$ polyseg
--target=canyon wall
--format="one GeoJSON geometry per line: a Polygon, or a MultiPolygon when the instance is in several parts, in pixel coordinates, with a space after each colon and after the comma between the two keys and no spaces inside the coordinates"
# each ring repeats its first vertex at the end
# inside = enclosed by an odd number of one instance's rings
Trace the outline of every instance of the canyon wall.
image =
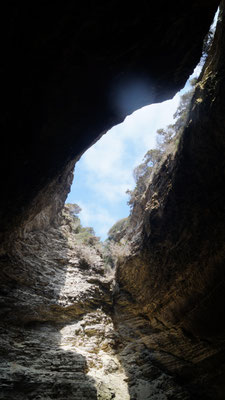
{"type": "Polygon", "coordinates": [[[5,400],[42,400],[59,399],[128,400],[132,398],[141,400],[156,399],[191,399],[188,391],[177,383],[173,377],[158,367],[152,358],[152,354],[142,342],[126,340],[114,327],[114,310],[113,299],[114,273],[105,263],[100,244],[85,244],[77,232],[76,220],[65,206],[62,214],[49,229],[30,231],[28,237],[15,241],[13,253],[1,260],[0,274],[2,283],[0,296],[1,310],[0,330],[1,334],[0,347],[0,399],[5,400]]]}

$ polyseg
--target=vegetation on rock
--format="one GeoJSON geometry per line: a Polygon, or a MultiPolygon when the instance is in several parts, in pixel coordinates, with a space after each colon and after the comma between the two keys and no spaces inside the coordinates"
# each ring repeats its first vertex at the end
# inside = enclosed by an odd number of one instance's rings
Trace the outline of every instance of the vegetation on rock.
{"type": "Polygon", "coordinates": [[[120,241],[124,234],[124,232],[129,222],[129,218],[127,217],[119,220],[112,226],[108,232],[108,239],[116,242],[120,241]]]}
{"type": "Polygon", "coordinates": [[[127,194],[129,194],[130,198],[128,202],[132,210],[135,203],[139,202],[149,183],[154,172],[157,171],[162,162],[169,153],[176,151],[181,136],[187,120],[196,82],[196,78],[190,82],[192,87],[189,91],[183,94],[180,99],[179,105],[174,115],[175,122],[169,125],[164,129],[157,129],[157,148],[148,150],[143,159],[142,163],[135,168],[133,172],[133,176],[136,184],[134,190],[127,190],[127,194]]]}

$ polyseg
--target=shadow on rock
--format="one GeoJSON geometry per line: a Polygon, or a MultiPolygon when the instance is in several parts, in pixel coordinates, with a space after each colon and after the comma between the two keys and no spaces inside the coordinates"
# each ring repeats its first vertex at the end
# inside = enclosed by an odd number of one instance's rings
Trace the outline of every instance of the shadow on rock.
{"type": "Polygon", "coordinates": [[[5,337],[5,350],[2,357],[1,368],[1,390],[0,399],[9,400],[13,399],[24,400],[45,400],[56,399],[60,400],[69,399],[73,400],[77,399],[97,399],[97,392],[94,384],[94,380],[87,375],[87,365],[86,358],[75,351],[66,351],[60,347],[60,327],[37,323],[32,326],[23,328],[19,327],[10,330],[10,335],[8,335],[6,330],[1,332],[5,337]]]}

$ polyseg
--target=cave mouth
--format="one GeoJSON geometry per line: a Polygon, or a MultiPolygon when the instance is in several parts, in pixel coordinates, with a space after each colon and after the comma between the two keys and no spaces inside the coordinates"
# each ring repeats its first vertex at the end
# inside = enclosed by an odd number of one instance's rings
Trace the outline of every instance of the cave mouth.
{"type": "Polygon", "coordinates": [[[150,150],[162,146],[157,130],[165,130],[173,125],[177,118],[176,113],[183,96],[187,96],[192,87],[191,82],[199,76],[202,68],[202,61],[197,66],[192,74],[186,83],[185,87],[181,90],[170,100],[165,101],[161,103],[146,106],[136,111],[126,118],[124,122],[114,127],[99,139],[98,142],[88,149],[77,163],[75,169],[74,180],[69,194],[66,203],[73,204],[77,204],[81,208],[76,208],[75,214],[79,212],[79,217],[83,226],[92,227],[97,236],[103,241],[107,239],[110,228],[119,220],[127,218],[130,212],[130,194],[134,189],[136,183],[135,171],[142,162],[145,154],[150,150]]]}
{"type": "MultiPolygon", "coordinates": [[[[128,217],[132,207],[131,194],[137,183],[136,171],[142,162],[144,155],[150,150],[162,146],[162,135],[160,138],[158,132],[163,130],[165,134],[171,135],[170,127],[176,124],[176,119],[181,120],[179,113],[186,114],[192,97],[194,84],[201,72],[211,45],[215,33],[219,12],[218,8],[203,45],[202,56],[198,64],[182,89],[171,99],[163,102],[142,107],[126,117],[122,123],[113,127],[85,152],[81,158],[76,164],[74,178],[66,203],[78,204],[80,208],[79,217],[83,226],[88,226],[91,232],[95,232],[101,241],[107,240],[110,228],[118,221],[128,217]]],[[[147,90],[143,83],[139,84],[135,81],[133,85],[125,89],[121,101],[124,108],[129,102],[136,101],[139,95],[143,96],[147,90]]],[[[178,130],[181,126],[174,126],[174,130],[178,130]]],[[[168,147],[162,151],[168,151],[168,147]]]]}

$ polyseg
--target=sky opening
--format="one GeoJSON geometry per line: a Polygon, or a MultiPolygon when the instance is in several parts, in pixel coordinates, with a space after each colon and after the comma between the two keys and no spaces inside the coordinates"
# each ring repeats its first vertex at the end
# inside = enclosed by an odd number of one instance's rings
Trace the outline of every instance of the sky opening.
{"type": "MultiPolygon", "coordinates": [[[[77,163],[75,168],[74,179],[67,201],[67,203],[78,203],[82,210],[79,215],[83,226],[90,226],[94,228],[96,235],[101,237],[101,240],[106,240],[108,231],[116,221],[129,215],[130,209],[127,203],[129,198],[125,190],[134,188],[135,184],[133,176],[133,171],[136,166],[140,164],[146,152],[150,149],[156,147],[156,131],[174,122],[173,115],[178,107],[180,96],[186,91],[190,89],[189,81],[185,87],[170,100],[144,107],[136,111],[125,119],[124,122],[114,127],[105,134],[98,142],[88,149],[77,163]]],[[[195,72],[195,77],[199,72],[200,66],[195,72]]]]}
{"type": "MultiPolygon", "coordinates": [[[[130,211],[128,204],[129,197],[126,193],[127,189],[133,190],[135,183],[133,177],[133,171],[136,166],[140,164],[146,152],[150,149],[156,147],[156,133],[158,129],[163,128],[174,122],[173,116],[179,104],[180,96],[191,88],[190,81],[193,77],[198,77],[201,71],[202,63],[200,62],[182,90],[175,95],[173,99],[141,108],[130,115],[120,124],[114,127],[105,134],[98,142],[88,149],[77,163],[75,168],[74,181],[67,199],[67,203],[76,203],[80,206],[82,210],[79,215],[82,225],[93,227],[96,234],[103,242],[107,237],[107,233],[114,223],[120,219],[128,216],[130,211]]],[[[218,13],[217,11],[211,30],[215,29],[218,13]]]]}

